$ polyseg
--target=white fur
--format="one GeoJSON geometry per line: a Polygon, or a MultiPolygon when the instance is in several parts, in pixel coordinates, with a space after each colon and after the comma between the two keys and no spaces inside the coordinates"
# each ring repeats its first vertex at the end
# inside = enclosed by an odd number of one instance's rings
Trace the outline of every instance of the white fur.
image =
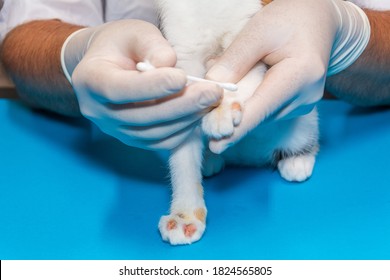
{"type": "Polygon", "coordinates": [[[307,155],[301,155],[287,158],[283,159],[278,162],[278,168],[282,177],[288,181],[295,181],[300,182],[304,181],[310,177],[312,173],[315,161],[315,156],[311,154],[307,155]]]}
{"type": "MultiPolygon", "coordinates": [[[[200,77],[205,75],[207,62],[221,54],[229,45],[253,14],[261,8],[260,0],[156,0],[162,23],[163,32],[176,51],[178,59],[177,67],[184,69],[187,74],[200,77]]],[[[281,176],[290,181],[302,181],[310,177],[313,168],[318,147],[318,134],[317,113],[314,109],[311,113],[300,118],[261,125],[255,129],[240,142],[230,148],[220,156],[206,156],[205,160],[212,159],[203,165],[204,175],[211,175],[223,169],[224,163],[257,166],[272,164],[276,151],[284,151],[283,155],[291,155],[282,159],[278,164],[281,176]]],[[[202,182],[202,154],[203,148],[201,131],[199,127],[188,141],[173,151],[170,160],[172,191],[172,203],[169,215],[161,218],[159,228],[163,239],[173,244],[188,244],[198,240],[202,235],[205,229],[205,223],[200,221],[194,214],[197,209],[206,209],[203,197],[202,182]],[[183,227],[191,224],[197,228],[195,234],[187,237],[183,232],[183,227]],[[173,222],[178,225],[173,229],[168,225],[173,222]]],[[[256,88],[261,82],[266,71],[266,66],[259,62],[238,84],[239,88],[238,92],[233,93],[226,91],[222,104],[207,115],[202,121],[202,130],[208,136],[215,138],[222,138],[232,134],[235,126],[239,125],[242,114],[245,114],[245,101],[249,99],[256,88]],[[238,109],[241,105],[242,111],[238,109]]]]}

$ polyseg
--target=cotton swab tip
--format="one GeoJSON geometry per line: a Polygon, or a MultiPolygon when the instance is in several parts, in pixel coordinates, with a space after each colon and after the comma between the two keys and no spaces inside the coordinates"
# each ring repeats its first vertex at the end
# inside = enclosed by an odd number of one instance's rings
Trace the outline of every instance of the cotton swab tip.
{"type": "Polygon", "coordinates": [[[155,69],[155,67],[149,63],[147,62],[140,62],[136,64],[136,68],[138,71],[145,72],[150,70],[155,69]]]}
{"type": "Polygon", "coordinates": [[[189,81],[198,82],[206,82],[210,83],[215,84],[223,88],[224,89],[231,91],[236,91],[238,90],[238,86],[235,84],[231,83],[227,83],[219,82],[211,80],[201,78],[188,75],[187,78],[189,81]]]}
{"type": "Polygon", "coordinates": [[[231,91],[236,91],[238,90],[238,86],[236,84],[230,83],[218,83],[219,85],[220,86],[225,89],[231,91]]]}

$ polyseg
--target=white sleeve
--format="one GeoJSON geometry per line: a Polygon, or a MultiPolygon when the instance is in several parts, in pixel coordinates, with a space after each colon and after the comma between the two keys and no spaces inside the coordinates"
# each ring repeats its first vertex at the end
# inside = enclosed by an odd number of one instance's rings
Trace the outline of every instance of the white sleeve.
{"type": "Polygon", "coordinates": [[[65,22],[81,25],[90,26],[94,26],[103,23],[103,5],[101,0],[22,0],[3,0],[3,5],[0,12],[0,41],[2,41],[7,33],[13,28],[18,25],[31,20],[42,19],[59,19],[65,22]]]}
{"type": "Polygon", "coordinates": [[[122,19],[138,19],[146,21],[156,25],[158,24],[157,15],[155,9],[154,0],[124,0],[120,1],[116,0],[106,0],[106,13],[105,20],[110,21],[122,19]]]}
{"type": "Polygon", "coordinates": [[[362,8],[366,8],[376,10],[390,10],[390,1],[388,0],[349,0],[349,1],[354,3],[362,8]]]}

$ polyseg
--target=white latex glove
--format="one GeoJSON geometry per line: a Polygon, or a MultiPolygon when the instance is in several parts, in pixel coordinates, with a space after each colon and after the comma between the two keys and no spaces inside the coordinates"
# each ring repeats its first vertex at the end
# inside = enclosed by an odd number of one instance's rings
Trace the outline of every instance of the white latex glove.
{"type": "Polygon", "coordinates": [[[258,12],[250,21],[238,37],[226,51],[217,61],[209,71],[206,77],[212,80],[230,82],[238,82],[257,62],[261,60],[270,66],[264,80],[244,107],[243,119],[230,138],[210,141],[210,149],[216,153],[220,153],[238,141],[255,127],[263,122],[276,121],[297,117],[310,112],[323,95],[325,79],[327,75],[335,74],[352,64],[363,51],[369,41],[370,29],[369,22],[363,11],[352,3],[336,0],[275,0],[258,12]]]}
{"type": "Polygon", "coordinates": [[[204,83],[198,83],[186,86],[187,80],[185,73],[172,67],[176,64],[176,56],[173,50],[154,25],[136,20],[124,20],[109,23],[93,28],[87,28],[73,33],[64,44],[62,51],[62,60],[63,70],[71,82],[76,93],[81,111],[84,116],[95,123],[102,131],[116,138],[129,145],[146,149],[171,149],[182,143],[191,132],[202,116],[218,103],[222,96],[222,89],[215,85],[204,83]],[[149,61],[158,68],[144,73],[135,70],[136,63],[145,60],[149,61]]]}

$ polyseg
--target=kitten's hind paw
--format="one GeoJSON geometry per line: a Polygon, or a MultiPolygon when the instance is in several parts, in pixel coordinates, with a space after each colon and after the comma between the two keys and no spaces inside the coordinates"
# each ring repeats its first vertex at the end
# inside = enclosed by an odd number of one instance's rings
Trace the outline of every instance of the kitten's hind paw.
{"type": "Polygon", "coordinates": [[[202,236],[206,228],[205,223],[206,215],[206,211],[203,207],[196,210],[190,215],[182,213],[176,214],[171,214],[166,216],[162,216],[158,226],[163,240],[170,243],[172,245],[179,245],[190,244],[199,240],[202,236]]]}
{"type": "Polygon", "coordinates": [[[283,159],[278,162],[278,169],[281,175],[284,179],[288,181],[301,182],[307,180],[311,176],[315,162],[315,156],[310,154],[306,154],[308,155],[303,155],[295,156],[283,159]]]}

